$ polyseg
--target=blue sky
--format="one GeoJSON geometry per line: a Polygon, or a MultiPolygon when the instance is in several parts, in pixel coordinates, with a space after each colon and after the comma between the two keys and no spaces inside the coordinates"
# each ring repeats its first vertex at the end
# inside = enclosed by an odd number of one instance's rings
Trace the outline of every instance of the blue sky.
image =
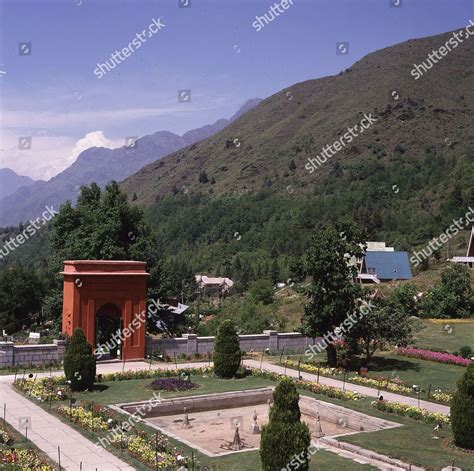
{"type": "Polygon", "coordinates": [[[293,0],[293,5],[259,32],[251,26],[256,17],[266,13],[274,2],[262,0],[191,0],[191,8],[178,8],[178,0],[0,0],[1,41],[0,46],[0,86],[2,118],[0,165],[37,178],[48,178],[72,163],[81,149],[94,145],[120,146],[127,136],[139,136],[161,130],[168,130],[181,134],[188,130],[230,115],[249,98],[258,97],[264,98],[289,85],[309,79],[335,74],[370,52],[408,39],[436,34],[465,26],[470,18],[474,19],[472,0],[401,0],[401,7],[389,7],[389,0],[293,0]],[[147,40],[129,57],[99,80],[94,73],[97,63],[105,62],[115,50],[123,48],[155,19],[160,19],[166,26],[147,40]],[[178,89],[191,89],[191,103],[178,103],[178,89]],[[31,150],[18,150],[19,136],[32,136],[31,150]],[[349,55],[336,55],[336,42],[349,42],[349,55]],[[19,55],[19,42],[31,43],[31,55],[19,55]]]}

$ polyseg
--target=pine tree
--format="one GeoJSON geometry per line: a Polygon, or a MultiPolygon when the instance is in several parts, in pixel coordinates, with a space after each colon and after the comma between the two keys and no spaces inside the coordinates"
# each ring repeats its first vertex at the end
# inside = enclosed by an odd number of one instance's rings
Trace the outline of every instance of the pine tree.
{"type": "Polygon", "coordinates": [[[468,449],[474,450],[474,363],[471,363],[464,374],[458,382],[456,393],[453,396],[451,404],[451,421],[455,444],[460,447],[468,449]]]}
{"type": "Polygon", "coordinates": [[[92,352],[92,347],[87,342],[84,332],[80,328],[76,328],[66,351],[64,358],[64,370],[66,379],[70,381],[70,386],[73,391],[83,391],[92,387],[95,381],[96,369],[96,359],[92,352]]]}
{"type": "Polygon", "coordinates": [[[219,327],[215,340],[213,358],[215,374],[219,377],[224,378],[232,378],[236,373],[240,365],[241,359],[241,353],[239,339],[234,326],[230,320],[225,320],[219,327]]]}
{"type": "Polygon", "coordinates": [[[263,471],[271,471],[285,469],[289,465],[299,464],[298,469],[304,471],[309,470],[308,457],[308,449],[311,444],[311,438],[308,426],[300,421],[301,417],[299,406],[299,394],[293,381],[289,378],[284,378],[275,389],[273,396],[274,403],[271,409],[268,424],[262,427],[260,453],[263,471]]]}

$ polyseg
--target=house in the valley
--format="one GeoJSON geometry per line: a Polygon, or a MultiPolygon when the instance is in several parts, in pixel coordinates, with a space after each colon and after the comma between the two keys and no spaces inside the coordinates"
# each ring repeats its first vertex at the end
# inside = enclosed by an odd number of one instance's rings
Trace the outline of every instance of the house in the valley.
{"type": "Polygon", "coordinates": [[[412,276],[407,252],[399,251],[395,251],[393,247],[387,247],[385,242],[367,242],[367,247],[363,256],[357,260],[358,275],[357,280],[361,283],[373,283],[377,284],[384,282],[399,280],[410,280],[412,276]]]}
{"type": "Polygon", "coordinates": [[[230,290],[234,285],[234,282],[230,278],[224,277],[209,277],[205,275],[196,275],[195,277],[196,281],[199,291],[202,295],[209,296],[223,296],[227,295],[230,290]]]}
{"type": "Polygon", "coordinates": [[[474,268],[474,225],[471,230],[471,232],[467,250],[466,256],[456,256],[451,258],[450,261],[454,263],[460,263],[466,265],[470,268],[474,268]]]}

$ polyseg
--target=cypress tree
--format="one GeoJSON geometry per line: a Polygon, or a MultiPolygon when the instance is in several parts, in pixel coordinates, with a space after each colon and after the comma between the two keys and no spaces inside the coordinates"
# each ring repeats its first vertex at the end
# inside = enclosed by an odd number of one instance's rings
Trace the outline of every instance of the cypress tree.
{"type": "Polygon", "coordinates": [[[471,363],[464,374],[458,382],[457,386],[457,390],[453,396],[451,404],[451,421],[455,444],[460,447],[473,450],[474,448],[474,363],[471,363]]]}
{"type": "Polygon", "coordinates": [[[311,444],[311,436],[308,426],[300,421],[301,417],[299,406],[299,394],[293,381],[289,378],[284,378],[275,389],[273,396],[274,403],[270,412],[268,424],[262,427],[260,447],[260,454],[263,471],[272,471],[290,468],[302,471],[308,471],[309,467],[308,458],[308,450],[311,444]]]}
{"type": "Polygon", "coordinates": [[[81,328],[76,328],[66,351],[64,359],[64,371],[66,379],[70,381],[70,386],[73,391],[83,391],[92,387],[94,383],[96,374],[96,359],[92,352],[92,346],[88,344],[84,333],[81,328]]]}
{"type": "Polygon", "coordinates": [[[241,353],[239,339],[234,326],[230,320],[225,320],[219,327],[216,335],[213,358],[215,374],[222,378],[232,378],[236,373],[240,365],[241,359],[241,353]]]}

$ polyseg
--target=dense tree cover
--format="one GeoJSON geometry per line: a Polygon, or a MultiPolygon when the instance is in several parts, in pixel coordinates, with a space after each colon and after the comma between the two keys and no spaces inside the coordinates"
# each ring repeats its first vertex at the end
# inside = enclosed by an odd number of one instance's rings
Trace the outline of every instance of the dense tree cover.
{"type": "Polygon", "coordinates": [[[221,323],[217,332],[213,354],[214,371],[217,376],[223,378],[231,378],[236,374],[241,362],[241,353],[239,339],[233,323],[229,320],[226,320],[221,323]]]}
{"type": "Polygon", "coordinates": [[[474,312],[474,301],[471,286],[470,271],[466,266],[458,264],[452,264],[442,272],[440,281],[428,291],[422,299],[420,308],[422,313],[428,317],[450,318],[469,317],[474,312]]]}
{"type": "Polygon", "coordinates": [[[66,379],[70,382],[70,388],[74,391],[83,391],[92,388],[95,380],[96,370],[96,359],[92,351],[92,346],[88,343],[85,335],[81,328],[76,328],[67,347],[64,359],[64,371],[66,379]]]}
{"type": "Polygon", "coordinates": [[[4,329],[9,334],[15,333],[25,327],[30,326],[33,322],[41,320],[41,301],[44,294],[45,288],[35,270],[19,267],[12,267],[0,272],[0,335],[4,329]]]}
{"type": "MultiPolygon", "coordinates": [[[[323,229],[315,232],[311,240],[311,244],[301,261],[301,274],[305,277],[310,279],[310,285],[304,289],[304,294],[308,297],[308,301],[304,306],[304,312],[302,320],[302,332],[310,337],[322,336],[338,327],[356,310],[357,300],[363,293],[360,285],[355,283],[357,268],[353,265],[348,264],[348,260],[362,255],[366,237],[362,228],[354,224],[335,225],[329,224],[323,229]]],[[[336,367],[337,359],[335,346],[330,342],[326,348],[328,365],[336,367]]]]}
{"type": "Polygon", "coordinates": [[[458,446],[469,449],[474,450],[474,363],[471,363],[467,368],[465,373],[458,382],[457,386],[457,390],[453,396],[450,414],[455,443],[458,446]]]}
{"type": "Polygon", "coordinates": [[[263,471],[271,471],[285,469],[291,465],[291,469],[298,469],[304,471],[309,470],[309,448],[311,444],[311,436],[308,426],[301,419],[301,414],[299,406],[299,394],[293,381],[289,378],[283,378],[275,389],[273,396],[273,404],[270,411],[269,422],[262,427],[260,447],[260,454],[263,471]]]}

